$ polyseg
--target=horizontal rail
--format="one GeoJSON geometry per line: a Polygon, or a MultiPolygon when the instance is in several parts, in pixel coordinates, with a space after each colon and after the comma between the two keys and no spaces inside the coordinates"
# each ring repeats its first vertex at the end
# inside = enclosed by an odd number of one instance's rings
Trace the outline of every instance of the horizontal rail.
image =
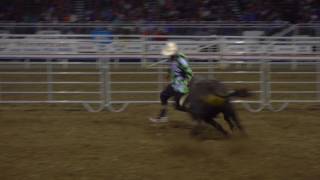
{"type": "MultiPolygon", "coordinates": [[[[111,94],[137,94],[141,93],[139,94],[144,93],[151,93],[149,94],[158,93],[162,91],[157,90],[159,91],[119,91],[111,92],[111,94]]],[[[250,91],[250,93],[260,93],[263,91],[250,91]]]]}
{"type": "MultiPolygon", "coordinates": [[[[26,59],[23,60],[25,61],[21,61],[17,62],[13,60],[14,61],[0,61],[0,65],[23,65],[27,64],[32,65],[96,65],[100,64],[98,61],[86,62],[77,61],[79,62],[68,61],[67,59],[59,59],[53,62],[47,59],[44,60],[44,62],[34,62],[30,60],[26,59]]],[[[108,62],[111,63],[112,65],[112,62],[108,62]]],[[[137,64],[136,62],[135,64],[137,64]]]]}
{"type": "MultiPolygon", "coordinates": [[[[0,94],[50,94],[48,93],[53,94],[98,94],[102,92],[97,91],[93,92],[79,91],[53,91],[47,92],[49,91],[37,92],[19,91],[9,91],[11,92],[2,91],[0,94]]],[[[274,94],[311,94],[318,93],[318,91],[272,91],[269,93],[274,94]]],[[[111,94],[115,94],[132,93],[158,93],[161,91],[117,91],[115,92],[111,92],[111,94]]],[[[260,93],[263,91],[250,91],[250,93],[260,93]]]]}
{"type": "Polygon", "coordinates": [[[320,82],[310,81],[273,81],[268,83],[272,84],[320,84],[320,82]]]}
{"type": "Polygon", "coordinates": [[[320,100],[270,100],[270,103],[319,103],[320,101],[320,100]]]}
{"type": "MultiPolygon", "coordinates": [[[[228,72],[229,71],[225,72],[193,72],[193,74],[259,74],[262,72],[258,71],[232,71],[228,72]]],[[[166,72],[111,72],[108,74],[113,75],[122,75],[135,74],[133,75],[137,74],[141,75],[148,74],[169,74],[166,72]]]]}
{"type": "Polygon", "coordinates": [[[16,84],[101,84],[101,82],[88,82],[80,81],[82,82],[78,81],[80,82],[74,81],[69,81],[53,82],[46,82],[48,81],[40,82],[32,82],[20,81],[14,82],[16,81],[12,81],[10,82],[0,82],[0,84],[11,84],[9,85],[16,84]]]}
{"type": "Polygon", "coordinates": [[[170,82],[166,82],[152,81],[153,82],[145,81],[111,81],[113,82],[109,82],[109,84],[160,84],[158,83],[163,84],[168,83],[170,82]]]}
{"type": "Polygon", "coordinates": [[[275,94],[309,94],[320,93],[317,91],[270,91],[270,93],[275,94]]]}
{"type": "Polygon", "coordinates": [[[51,75],[99,75],[102,73],[98,72],[29,72],[25,71],[23,72],[0,72],[0,75],[22,75],[20,74],[27,75],[42,75],[46,74],[51,75]]]}
{"type": "Polygon", "coordinates": [[[19,91],[20,92],[16,91],[12,91],[10,92],[2,91],[4,92],[0,92],[0,94],[50,94],[48,93],[53,94],[98,94],[102,92],[95,91],[97,92],[93,92],[79,91],[53,91],[47,92],[49,91],[43,92],[39,92],[41,91],[35,92],[19,91]]]}
{"type": "Polygon", "coordinates": [[[0,104],[81,104],[85,103],[96,104],[100,104],[104,102],[100,100],[90,100],[86,101],[76,100],[38,100],[40,101],[32,100],[2,100],[1,99],[0,104]]]}
{"type": "Polygon", "coordinates": [[[320,74],[320,72],[301,72],[297,71],[293,72],[276,72],[272,71],[270,72],[271,76],[273,74],[320,74]]]}
{"type": "MultiPolygon", "coordinates": [[[[0,75],[18,75],[22,74],[33,75],[41,75],[45,74],[58,75],[99,75],[102,73],[96,72],[29,72],[25,71],[23,72],[0,72],[0,75]]],[[[227,72],[221,72],[217,71],[215,72],[194,72],[194,74],[259,74],[262,72],[258,71],[229,71],[231,72],[225,71],[227,72]]],[[[137,72],[131,71],[133,72],[110,72],[111,75],[118,75],[137,74],[142,74],[140,75],[147,74],[167,74],[167,72],[137,72]]],[[[301,72],[295,71],[297,72],[277,72],[271,71],[270,74],[320,74],[320,72],[301,72]]]]}
{"type": "MultiPolygon", "coordinates": [[[[108,83],[113,84],[164,84],[169,83],[171,82],[163,81],[165,82],[155,81],[150,82],[152,81],[113,81],[108,83]]],[[[239,84],[237,83],[242,84],[240,83],[254,84],[261,83],[261,81],[224,81],[224,83],[229,84],[239,84]]]]}
{"type": "MultiPolygon", "coordinates": [[[[125,100],[125,101],[116,100],[112,100],[111,102],[110,100],[110,104],[127,104],[125,103],[132,104],[142,104],[147,103],[145,104],[152,103],[160,103],[159,99],[158,101],[146,101],[148,100],[142,101],[129,101],[125,100]]],[[[252,101],[236,100],[231,101],[234,103],[250,103],[248,104],[253,103],[261,103],[261,101],[252,101]]],[[[170,101],[171,103],[174,101],[170,101]]]]}
{"type": "MultiPolygon", "coordinates": [[[[74,61],[68,61],[68,59],[64,58],[53,62],[48,60],[44,60],[44,62],[38,62],[30,61],[27,59],[22,59],[25,61],[18,61],[20,62],[12,61],[0,61],[0,64],[7,65],[5,64],[14,65],[23,65],[27,64],[34,65],[100,65],[101,63],[95,59],[92,60],[92,62],[74,61]]],[[[217,62],[213,62],[216,60],[214,59],[210,59],[210,58],[206,60],[209,62],[200,62],[194,61],[190,58],[190,64],[193,65],[199,65],[199,66],[193,66],[193,68],[207,68],[207,65],[216,65],[218,66],[217,62]],[[199,67],[201,65],[204,65],[204,67],[199,67]]],[[[259,65],[262,63],[258,61],[241,61],[235,60],[233,61],[219,61],[220,63],[235,64],[242,64],[246,65],[251,64],[259,65]]],[[[269,62],[269,64],[284,65],[292,64],[293,63],[298,65],[302,63],[301,62],[293,61],[291,62],[269,62]]],[[[122,66],[123,65],[141,65],[141,62],[120,62],[122,66]]],[[[110,65],[119,65],[119,62],[114,62],[109,60],[111,59],[107,58],[102,60],[109,62],[107,63],[110,65]]],[[[146,67],[147,69],[162,68],[168,68],[168,66],[159,66],[155,67],[146,67]]],[[[316,62],[303,62],[303,65],[308,65],[318,63],[316,62]]],[[[165,62],[160,64],[164,65],[163,64],[165,65],[169,63],[165,62]]],[[[120,66],[117,68],[121,68],[120,66]]]]}
{"type": "MultiPolygon", "coordinates": [[[[53,91],[47,92],[49,91],[37,92],[19,91],[13,92],[15,91],[10,92],[2,91],[4,92],[0,92],[0,94],[97,94],[102,93],[98,91],[94,92],[78,91],[53,91]]],[[[128,93],[132,94],[139,93],[158,93],[161,91],[157,90],[159,91],[121,91],[109,92],[112,94],[123,94],[128,93]]],[[[261,93],[261,91],[250,91],[250,93],[261,93]]],[[[278,92],[276,93],[280,93],[282,92],[278,92]]],[[[316,93],[316,91],[313,92],[316,93]]],[[[311,93],[310,91],[309,93],[311,93]]]]}
{"type": "Polygon", "coordinates": [[[153,74],[167,74],[167,72],[111,72],[108,74],[113,75],[126,75],[131,74],[138,75],[153,74]]]}
{"type": "MultiPolygon", "coordinates": [[[[4,58],[6,59],[10,58],[19,59],[26,59],[30,58],[34,59],[55,58],[80,59],[103,58],[127,59],[129,58],[144,59],[159,59],[164,57],[157,53],[153,54],[137,53],[117,53],[87,54],[84,53],[80,54],[68,53],[64,54],[32,53],[25,53],[19,54],[9,53],[1,54],[0,52],[0,58],[4,58]]],[[[245,60],[247,61],[252,60],[256,60],[258,59],[265,62],[274,60],[278,61],[279,59],[289,61],[319,61],[320,57],[320,54],[307,54],[298,56],[296,53],[294,57],[293,54],[274,55],[270,54],[269,55],[265,53],[261,55],[259,54],[225,54],[209,53],[205,54],[201,53],[199,54],[189,53],[188,56],[191,59],[206,60],[211,59],[228,61],[235,60],[245,60]]]]}
{"type": "Polygon", "coordinates": [[[135,94],[148,93],[152,94],[161,92],[159,91],[114,91],[116,92],[111,92],[111,94],[130,94],[128,93],[132,94],[135,94]]]}
{"type": "MultiPolygon", "coordinates": [[[[39,104],[43,103],[54,104],[62,103],[60,104],[79,104],[86,103],[99,104],[104,102],[102,101],[97,100],[95,101],[88,101],[62,100],[61,101],[57,100],[49,101],[50,100],[42,101],[34,101],[16,100],[12,101],[8,100],[2,100],[4,101],[0,101],[0,104],[34,104],[39,103],[39,104]]],[[[320,100],[272,100],[269,102],[274,103],[319,103],[320,101],[320,100]]],[[[111,104],[118,104],[129,103],[133,104],[150,103],[160,103],[160,101],[110,101],[111,104]]],[[[238,100],[234,100],[233,103],[261,103],[261,101],[250,101],[238,100]]]]}

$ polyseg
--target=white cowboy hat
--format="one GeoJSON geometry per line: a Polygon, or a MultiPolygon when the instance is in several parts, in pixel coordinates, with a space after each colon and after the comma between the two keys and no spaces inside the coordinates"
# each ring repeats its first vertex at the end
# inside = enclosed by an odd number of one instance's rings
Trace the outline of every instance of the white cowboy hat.
{"type": "Polygon", "coordinates": [[[178,50],[178,47],[176,43],[174,42],[167,42],[163,49],[162,48],[161,54],[165,56],[170,56],[176,54],[178,50]]]}

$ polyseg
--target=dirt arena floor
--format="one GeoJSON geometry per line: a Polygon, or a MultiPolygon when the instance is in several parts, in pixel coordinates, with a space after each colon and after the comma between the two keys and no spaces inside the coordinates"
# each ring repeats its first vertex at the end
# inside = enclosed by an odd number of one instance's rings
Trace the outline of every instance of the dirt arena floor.
{"type": "Polygon", "coordinates": [[[97,113],[86,112],[81,106],[61,105],[0,105],[0,180],[44,179],[109,180],[215,180],[320,180],[320,105],[290,106],[285,111],[274,113],[266,111],[257,113],[250,113],[240,108],[238,112],[244,126],[247,130],[249,137],[241,137],[236,131],[230,139],[223,139],[215,129],[206,127],[200,135],[195,137],[189,134],[194,125],[190,118],[185,114],[171,110],[169,123],[161,125],[153,125],[146,120],[158,112],[159,105],[130,105],[126,111],[121,113],[113,113],[105,111],[97,113]]]}

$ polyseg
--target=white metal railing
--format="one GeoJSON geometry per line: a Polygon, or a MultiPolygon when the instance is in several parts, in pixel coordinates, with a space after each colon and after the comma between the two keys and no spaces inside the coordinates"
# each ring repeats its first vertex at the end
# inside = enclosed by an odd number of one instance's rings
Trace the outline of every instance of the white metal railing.
{"type": "Polygon", "coordinates": [[[162,58],[159,52],[166,41],[175,41],[178,43],[180,50],[187,54],[190,58],[207,59],[211,58],[221,60],[235,59],[242,60],[258,59],[263,60],[275,60],[279,59],[286,60],[318,60],[320,55],[320,38],[314,37],[272,37],[260,36],[256,37],[234,36],[153,36],[131,35],[114,35],[110,36],[102,35],[59,35],[55,34],[51,35],[22,35],[2,34],[0,37],[0,58],[20,58],[24,57],[29,58],[37,58],[41,57],[56,58],[154,58],[162,58]]]}
{"type": "Polygon", "coordinates": [[[81,103],[88,111],[99,111],[106,107],[113,111],[122,111],[129,103],[153,103],[158,102],[157,95],[166,82],[163,76],[165,72],[162,62],[152,66],[147,65],[153,63],[163,57],[159,53],[162,47],[168,40],[177,42],[181,51],[187,54],[191,60],[196,74],[221,77],[225,83],[232,85],[238,85],[253,86],[252,91],[258,95],[257,99],[236,101],[243,104],[249,111],[259,111],[266,108],[272,111],[278,111],[283,109],[290,103],[320,103],[320,67],[319,63],[320,49],[320,38],[298,37],[271,37],[215,36],[152,36],[130,35],[97,36],[93,37],[89,35],[22,35],[2,34],[0,38],[0,58],[8,61],[0,61],[0,103],[81,103]],[[120,76],[129,77],[140,76],[145,77],[154,76],[152,80],[135,79],[117,80],[120,76]],[[123,60],[128,60],[138,59],[138,63],[130,63],[116,62],[119,58],[123,60]],[[227,65],[240,66],[242,70],[228,69],[227,65]],[[236,79],[242,75],[255,77],[254,78],[236,79]],[[227,69],[223,71],[217,71],[216,67],[222,66],[227,69]],[[44,62],[37,62],[29,59],[44,59],[44,62]],[[114,109],[114,104],[121,104],[120,109],[114,109]],[[223,79],[231,74],[235,76],[231,79],[223,79]],[[280,103],[279,108],[274,108],[273,103],[280,103]],[[127,67],[123,72],[116,68],[127,67]],[[302,89],[293,88],[289,85],[302,87],[302,89]],[[142,88],[149,85],[153,87],[149,89],[142,88]],[[251,104],[256,104],[256,108],[252,108],[251,104]],[[68,61],[75,58],[76,62],[68,61]],[[139,68],[132,71],[131,67],[139,68]],[[290,93],[296,97],[289,97],[290,93]],[[200,63],[201,59],[207,61],[200,63]],[[293,75],[297,78],[290,79],[293,75]],[[98,106],[90,106],[94,103],[98,106]],[[134,98],[141,95],[141,98],[134,98]],[[91,60],[87,62],[81,60],[91,60]]]}
{"type": "MultiPolygon", "coordinates": [[[[115,64],[105,59],[100,59],[99,61],[87,62],[60,62],[48,61],[46,62],[0,62],[0,104],[53,103],[64,103],[82,104],[88,111],[95,112],[100,111],[106,108],[112,111],[121,112],[130,104],[149,103],[159,103],[158,96],[163,87],[168,83],[165,79],[166,69],[166,64],[160,64],[157,66],[141,66],[140,62],[134,63],[125,63],[115,64]],[[25,63],[30,65],[25,67],[25,63]],[[67,69],[63,66],[67,64],[67,69]]],[[[248,87],[255,96],[253,99],[245,100],[236,100],[235,103],[240,103],[248,110],[252,112],[258,112],[264,109],[268,109],[271,111],[280,111],[286,108],[289,103],[320,103],[320,62],[301,62],[292,67],[292,62],[279,62],[253,61],[249,62],[241,61],[231,61],[223,62],[230,65],[221,70],[220,63],[215,61],[209,62],[190,61],[195,74],[205,76],[218,78],[231,87],[248,87]]]]}

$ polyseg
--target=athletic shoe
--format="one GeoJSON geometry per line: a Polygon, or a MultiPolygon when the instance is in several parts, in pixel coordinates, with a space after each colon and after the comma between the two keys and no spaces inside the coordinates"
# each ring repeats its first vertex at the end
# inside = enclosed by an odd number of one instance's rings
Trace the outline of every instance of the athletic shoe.
{"type": "Polygon", "coordinates": [[[168,118],[166,117],[158,117],[154,118],[149,118],[150,121],[154,123],[164,123],[168,122],[168,118]]]}

